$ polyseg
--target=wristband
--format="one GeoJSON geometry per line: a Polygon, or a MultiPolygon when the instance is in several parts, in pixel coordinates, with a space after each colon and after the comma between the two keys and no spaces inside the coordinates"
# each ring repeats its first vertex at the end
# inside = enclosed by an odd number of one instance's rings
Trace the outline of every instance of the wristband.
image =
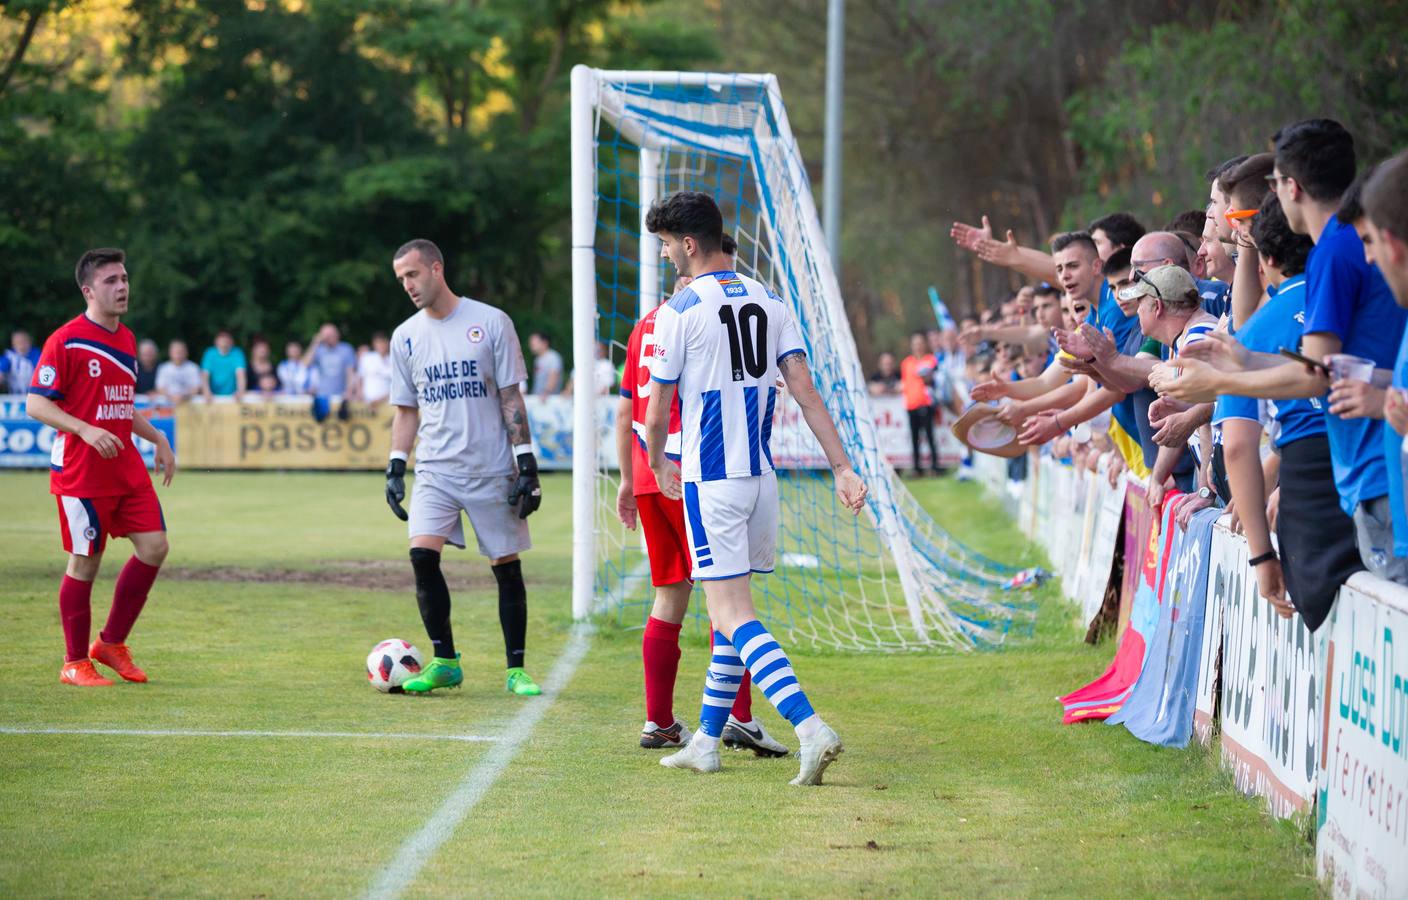
{"type": "Polygon", "coordinates": [[[515,457],[525,454],[529,454],[533,453],[533,447],[531,443],[527,443],[514,445],[512,449],[515,457]]]}
{"type": "Polygon", "coordinates": [[[396,450],[392,450],[389,457],[390,460],[399,460],[404,462],[408,460],[408,453],[396,450]]]}
{"type": "Polygon", "coordinates": [[[1249,560],[1249,565],[1254,568],[1264,563],[1278,559],[1276,552],[1273,550],[1262,554],[1249,560]]]}

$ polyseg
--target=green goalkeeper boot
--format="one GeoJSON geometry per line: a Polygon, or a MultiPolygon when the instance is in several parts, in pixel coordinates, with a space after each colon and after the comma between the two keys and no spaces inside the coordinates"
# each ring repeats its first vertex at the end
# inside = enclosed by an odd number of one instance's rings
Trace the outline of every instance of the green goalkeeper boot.
{"type": "Polygon", "coordinates": [[[507,669],[506,692],[521,696],[536,696],[542,694],[541,687],[520,667],[507,669]]]}
{"type": "Polygon", "coordinates": [[[433,658],[431,662],[420,674],[404,683],[401,687],[405,693],[424,694],[438,688],[457,687],[463,682],[464,677],[460,662],[460,653],[453,659],[433,658]]]}

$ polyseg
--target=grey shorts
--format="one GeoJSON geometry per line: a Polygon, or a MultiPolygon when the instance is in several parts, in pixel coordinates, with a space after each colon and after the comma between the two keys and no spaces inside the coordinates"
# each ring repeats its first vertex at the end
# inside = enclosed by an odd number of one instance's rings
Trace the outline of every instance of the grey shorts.
{"type": "Polygon", "coordinates": [[[464,477],[417,471],[411,494],[409,510],[409,537],[431,535],[445,538],[450,543],[462,549],[466,547],[461,511],[467,515],[475,533],[479,552],[491,560],[527,551],[532,546],[527,521],[519,518],[507,500],[516,476],[464,477]]]}
{"type": "Polygon", "coordinates": [[[1401,584],[1408,585],[1408,559],[1393,555],[1394,540],[1390,497],[1384,496],[1360,503],[1353,515],[1357,543],[1362,561],[1373,575],[1401,584]]]}

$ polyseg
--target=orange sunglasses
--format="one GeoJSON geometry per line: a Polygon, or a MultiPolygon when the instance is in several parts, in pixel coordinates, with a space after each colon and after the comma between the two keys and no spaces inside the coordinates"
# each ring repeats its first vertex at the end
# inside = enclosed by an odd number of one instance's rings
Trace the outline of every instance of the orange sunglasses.
{"type": "Polygon", "coordinates": [[[1259,209],[1240,209],[1236,210],[1230,209],[1223,214],[1229,225],[1234,224],[1236,220],[1251,218],[1258,214],[1259,209]]]}

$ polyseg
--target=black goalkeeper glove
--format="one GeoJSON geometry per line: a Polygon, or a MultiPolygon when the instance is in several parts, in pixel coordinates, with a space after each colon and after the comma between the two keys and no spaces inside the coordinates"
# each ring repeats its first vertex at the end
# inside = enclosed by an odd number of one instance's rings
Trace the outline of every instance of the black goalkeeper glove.
{"type": "Polygon", "coordinates": [[[541,490],[536,459],[532,451],[517,456],[518,474],[507,501],[510,505],[515,506],[519,519],[525,519],[541,506],[541,490]]]}
{"type": "Polygon", "coordinates": [[[386,471],[386,490],[385,494],[388,505],[394,514],[403,521],[408,521],[408,515],[401,502],[405,499],[405,486],[404,479],[406,468],[406,461],[394,458],[389,461],[386,471]]]}

